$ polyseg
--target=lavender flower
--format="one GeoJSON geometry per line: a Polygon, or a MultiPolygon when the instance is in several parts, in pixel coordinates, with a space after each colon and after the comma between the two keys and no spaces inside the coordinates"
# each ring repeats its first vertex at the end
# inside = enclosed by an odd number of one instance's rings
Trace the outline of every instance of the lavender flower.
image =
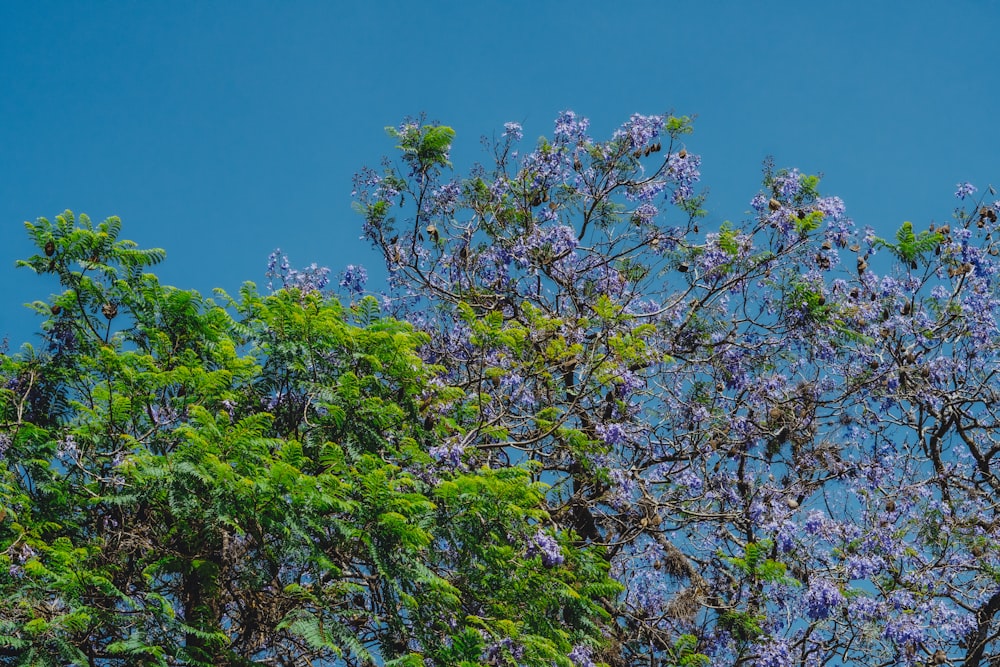
{"type": "Polygon", "coordinates": [[[363,266],[350,264],[345,267],[338,284],[349,292],[359,294],[363,292],[368,278],[367,272],[363,266]]]}
{"type": "Polygon", "coordinates": [[[760,652],[754,667],[790,667],[793,663],[787,643],[779,639],[773,639],[767,643],[760,646],[760,652]]]}
{"type": "Polygon", "coordinates": [[[957,188],[954,194],[957,199],[963,200],[977,191],[977,188],[969,182],[966,182],[957,184],[957,188]]]}
{"type": "Polygon", "coordinates": [[[806,605],[806,612],[811,620],[823,620],[830,616],[846,602],[845,598],[836,585],[828,581],[820,579],[813,579],[804,597],[806,605]]]}
{"type": "Polygon", "coordinates": [[[537,555],[541,555],[543,565],[547,567],[552,567],[564,564],[565,558],[556,539],[552,536],[539,529],[529,545],[527,552],[529,558],[537,555]]]}
{"type": "Polygon", "coordinates": [[[567,656],[573,663],[577,667],[595,667],[595,664],[591,657],[591,649],[584,645],[576,644],[567,656]]]}
{"type": "Polygon", "coordinates": [[[516,122],[508,122],[504,124],[504,131],[503,136],[509,138],[513,141],[520,141],[523,137],[523,130],[521,125],[516,122]]]}

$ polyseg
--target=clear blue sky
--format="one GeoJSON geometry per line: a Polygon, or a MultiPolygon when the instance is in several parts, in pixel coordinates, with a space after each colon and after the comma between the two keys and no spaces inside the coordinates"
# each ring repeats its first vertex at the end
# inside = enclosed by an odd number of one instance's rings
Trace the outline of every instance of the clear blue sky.
{"type": "Polygon", "coordinates": [[[247,279],[262,283],[268,252],[280,245],[295,265],[365,263],[374,275],[382,267],[359,238],[360,222],[351,209],[351,175],[392,148],[382,128],[421,110],[458,130],[455,163],[463,166],[480,156],[478,138],[513,120],[523,122],[527,138],[550,133],[556,112],[570,108],[590,118],[595,136],[604,137],[633,112],[697,115],[689,150],[701,154],[712,219],[741,219],[759,182],[761,159],[770,154],[782,165],[825,174],[823,192],[842,196],[855,220],[889,233],[907,218],[919,225],[950,215],[957,181],[1000,185],[1000,130],[995,119],[1000,98],[1000,3],[987,0],[787,2],[544,2],[378,2],[64,2],[4,2],[0,8],[0,335],[9,333],[14,348],[33,332],[36,317],[20,305],[56,291],[56,285],[12,264],[29,251],[21,222],[71,209],[98,220],[117,214],[125,220],[125,237],[169,251],[158,272],[166,283],[207,292],[216,285],[231,290],[247,279]]]}

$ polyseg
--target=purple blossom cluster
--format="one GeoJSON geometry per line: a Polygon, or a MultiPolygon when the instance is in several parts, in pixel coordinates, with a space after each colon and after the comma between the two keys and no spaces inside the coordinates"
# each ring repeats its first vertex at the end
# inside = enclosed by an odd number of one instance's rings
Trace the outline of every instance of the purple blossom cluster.
{"type": "Polygon", "coordinates": [[[588,646],[581,644],[576,644],[567,656],[575,667],[596,667],[596,663],[592,660],[592,650],[588,646]]]}
{"type": "Polygon", "coordinates": [[[977,189],[974,185],[968,182],[958,183],[954,195],[957,199],[963,200],[967,197],[975,193],[977,189]]]}
{"type": "Polygon", "coordinates": [[[330,269],[326,267],[321,267],[314,263],[302,270],[291,268],[288,257],[277,248],[269,256],[265,276],[269,279],[268,289],[273,291],[279,289],[297,289],[303,293],[316,292],[322,292],[329,282],[330,269]]]}
{"type": "MultiPolygon", "coordinates": [[[[731,658],[768,666],[876,659],[889,665],[897,654],[925,655],[933,640],[956,648],[996,590],[991,568],[1000,568],[1000,525],[986,500],[995,486],[991,458],[1000,446],[1000,416],[989,397],[1000,391],[994,372],[1000,352],[996,205],[956,212],[950,225],[912,225],[913,237],[854,225],[841,198],[817,194],[817,178],[768,165],[749,219],[718,229],[700,218],[691,202],[700,179],[700,158],[682,149],[667,117],[635,115],[605,143],[590,138],[586,120],[566,111],[558,117],[553,138],[521,158],[506,149],[524,136],[520,124],[509,123],[493,149],[497,165],[475,171],[475,195],[432,178],[422,185],[433,204],[407,221],[420,231],[447,209],[464,222],[439,224],[440,239],[382,238],[396,281],[397,312],[431,337],[420,354],[445,368],[444,378],[470,392],[447,410],[468,429],[487,424],[504,453],[476,450],[492,466],[512,454],[541,463],[556,508],[583,502],[594,525],[580,526],[580,513],[553,512],[557,526],[614,547],[610,570],[626,587],[621,599],[633,622],[652,637],[697,633],[698,649],[723,662],[731,658]],[[772,580],[761,583],[761,570],[721,567],[719,553],[741,559],[749,543],[767,540],[772,580]],[[751,609],[760,616],[759,637],[728,631],[718,609],[751,609]],[[652,176],[659,141],[668,148],[652,176]],[[640,496],[656,510],[637,514],[640,496]]],[[[554,537],[539,530],[526,549],[548,566],[566,562],[554,537]]],[[[464,451],[450,441],[431,448],[440,463],[458,466],[464,451]]],[[[955,197],[967,200],[977,190],[960,183],[955,197]]],[[[587,664],[582,648],[570,660],[587,664]]]]}
{"type": "Polygon", "coordinates": [[[367,272],[363,266],[350,264],[349,263],[341,273],[338,285],[349,293],[356,294],[360,294],[364,291],[368,278],[367,272]]]}
{"type": "Polygon", "coordinates": [[[838,586],[831,582],[821,579],[812,579],[804,596],[807,616],[813,620],[823,620],[837,613],[847,601],[838,586]]]}
{"type": "Polygon", "coordinates": [[[555,567],[561,565],[565,562],[565,557],[558,542],[554,537],[543,530],[539,529],[529,543],[526,555],[530,558],[537,555],[541,556],[542,564],[546,567],[555,567]]]}

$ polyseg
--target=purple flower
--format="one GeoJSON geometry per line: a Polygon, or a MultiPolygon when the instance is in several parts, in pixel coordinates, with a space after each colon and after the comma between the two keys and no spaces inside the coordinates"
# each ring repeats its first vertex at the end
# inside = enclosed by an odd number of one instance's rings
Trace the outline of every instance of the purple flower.
{"type": "Polygon", "coordinates": [[[957,184],[957,188],[954,194],[955,197],[962,200],[976,192],[977,188],[969,182],[966,182],[957,184]]]}
{"type": "Polygon", "coordinates": [[[363,266],[350,264],[344,270],[341,274],[339,285],[351,292],[360,294],[363,291],[368,278],[367,272],[363,266]]]}
{"type": "Polygon", "coordinates": [[[836,585],[828,581],[813,578],[805,595],[806,611],[811,620],[822,620],[829,617],[841,606],[845,603],[845,598],[836,585]]]}
{"type": "Polygon", "coordinates": [[[609,425],[599,424],[595,427],[596,432],[606,445],[613,446],[624,444],[627,440],[627,433],[621,424],[614,423],[609,425]]]}
{"type": "Polygon", "coordinates": [[[617,140],[628,140],[630,148],[635,149],[646,145],[658,136],[664,125],[664,118],[660,116],[644,116],[640,114],[633,114],[629,121],[616,131],[613,138],[617,140]]]}
{"type": "Polygon", "coordinates": [[[584,645],[576,644],[567,656],[573,663],[577,667],[595,667],[595,664],[591,657],[591,649],[584,645]]]}
{"type": "Polygon", "coordinates": [[[326,267],[320,267],[314,263],[302,270],[292,269],[287,256],[283,254],[279,247],[269,255],[267,269],[264,275],[269,278],[268,289],[272,291],[279,289],[297,289],[304,293],[323,290],[329,282],[330,269],[326,267]],[[276,288],[273,281],[275,279],[280,280],[280,285],[276,288]]]}
{"type": "Polygon", "coordinates": [[[504,124],[504,131],[503,136],[511,138],[514,141],[520,141],[523,137],[523,130],[521,125],[516,122],[508,122],[504,124]]]}
{"type": "Polygon", "coordinates": [[[537,555],[541,555],[543,565],[547,567],[552,567],[560,565],[565,562],[565,558],[556,539],[552,536],[539,529],[529,545],[527,552],[529,558],[537,555]]]}
{"type": "Polygon", "coordinates": [[[927,639],[926,629],[920,626],[908,617],[904,616],[898,618],[894,618],[887,623],[884,632],[884,636],[898,646],[903,647],[916,647],[922,645],[927,639]]]}
{"type": "Polygon", "coordinates": [[[760,646],[760,653],[754,667],[790,667],[793,663],[787,643],[779,639],[773,639],[767,643],[760,646]]]}
{"type": "Polygon", "coordinates": [[[587,139],[586,133],[589,126],[589,120],[585,118],[577,118],[575,112],[568,110],[560,113],[556,121],[554,136],[554,140],[558,142],[575,143],[578,141],[587,139]]]}
{"type": "Polygon", "coordinates": [[[462,464],[462,456],[465,451],[464,443],[459,437],[450,438],[439,445],[434,446],[429,449],[429,454],[439,462],[452,468],[459,468],[462,464]]]}

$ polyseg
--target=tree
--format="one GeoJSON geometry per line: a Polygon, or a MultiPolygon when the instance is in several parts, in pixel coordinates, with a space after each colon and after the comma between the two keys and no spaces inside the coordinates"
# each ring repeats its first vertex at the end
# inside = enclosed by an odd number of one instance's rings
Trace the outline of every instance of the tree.
{"type": "Polygon", "coordinates": [[[536,464],[441,468],[429,453],[438,444],[433,420],[447,405],[463,400],[461,390],[439,381],[439,367],[422,361],[415,351],[429,339],[410,325],[381,315],[373,297],[347,308],[306,280],[322,277],[322,271],[274,272],[291,283],[263,296],[248,282],[235,299],[220,292],[217,303],[194,292],[162,286],[148,268],[165,258],[162,249],[143,250],[120,238],[121,222],[114,217],[98,224],[69,213],[25,225],[40,252],[19,264],[58,279],[63,293],[33,306],[43,318],[43,345],[0,357],[0,665],[276,665],[571,664],[570,653],[600,642],[609,618],[600,601],[619,595],[600,547],[578,545],[550,518],[536,464]]]}
{"type": "Polygon", "coordinates": [[[591,138],[586,120],[565,111],[550,136],[521,151],[523,128],[508,122],[500,138],[486,141],[489,162],[456,175],[448,159],[453,130],[417,117],[389,130],[401,154],[356,176],[355,193],[366,236],[384,256],[391,289],[383,299],[391,313],[428,336],[418,350],[425,362],[444,367],[444,381],[461,390],[428,424],[442,444],[432,451],[442,465],[470,469],[531,463],[541,467],[552,519],[580,545],[598,546],[625,592],[605,606],[614,619],[607,644],[575,659],[577,664],[684,665],[962,664],[970,666],[1000,663],[1000,566],[998,384],[997,216],[1000,204],[974,200],[975,187],[960,183],[951,223],[921,229],[905,221],[892,241],[855,226],[840,199],[819,193],[820,178],[765,163],[762,187],[742,220],[705,229],[705,196],[695,191],[701,159],[685,146],[693,125],[687,117],[635,115],[606,141],[591,138]]]}

